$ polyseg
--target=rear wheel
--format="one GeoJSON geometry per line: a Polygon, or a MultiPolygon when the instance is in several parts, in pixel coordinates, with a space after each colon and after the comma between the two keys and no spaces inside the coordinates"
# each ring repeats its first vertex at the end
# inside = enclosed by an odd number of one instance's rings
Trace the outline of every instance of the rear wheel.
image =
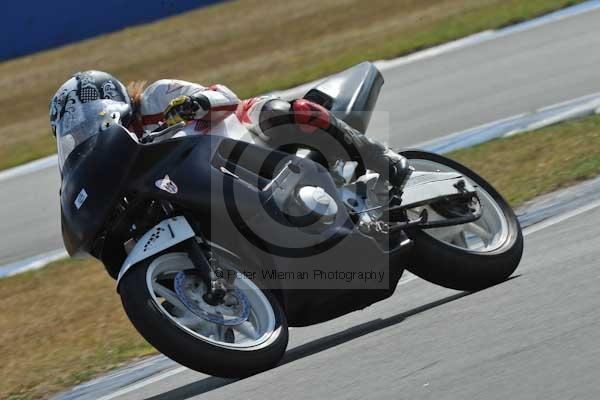
{"type": "MultiPolygon", "coordinates": [[[[221,304],[211,305],[205,301],[206,287],[186,253],[167,253],[149,260],[129,271],[120,282],[120,292],[124,308],[130,320],[143,337],[162,353],[179,363],[192,369],[212,375],[231,378],[248,376],[275,366],[284,354],[288,340],[288,329],[284,313],[277,300],[270,292],[261,290],[246,276],[238,273],[234,285],[221,304]]],[[[235,271],[235,266],[230,264],[228,270],[235,271]]]]}
{"type": "MultiPolygon", "coordinates": [[[[408,151],[400,153],[409,159],[409,164],[418,171],[458,172],[476,188],[482,208],[482,215],[477,221],[448,227],[427,229],[413,229],[406,232],[414,242],[414,247],[409,259],[407,270],[433,283],[453,289],[473,291],[497,284],[507,279],[518,266],[523,252],[523,239],[521,227],[511,207],[493,187],[477,174],[466,167],[450,159],[436,154],[420,151],[408,151]]],[[[445,211],[437,207],[426,206],[430,220],[444,219],[445,211]]],[[[416,218],[424,207],[409,210],[409,217],[416,218]]]]}

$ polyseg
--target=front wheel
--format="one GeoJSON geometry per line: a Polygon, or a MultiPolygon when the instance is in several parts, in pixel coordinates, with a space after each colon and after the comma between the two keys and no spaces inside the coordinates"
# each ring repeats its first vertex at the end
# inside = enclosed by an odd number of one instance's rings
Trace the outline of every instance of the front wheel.
{"type": "MultiPolygon", "coordinates": [[[[175,361],[189,368],[215,376],[234,378],[249,376],[275,366],[284,354],[288,340],[288,330],[285,315],[277,300],[270,292],[261,290],[247,277],[238,272],[234,285],[220,304],[212,305],[205,301],[206,287],[186,253],[167,253],[146,261],[129,271],[120,283],[120,295],[127,315],[140,334],[159,351],[175,361]]],[[[230,264],[227,269],[235,272],[235,266],[230,264]]]]}
{"type": "MultiPolygon", "coordinates": [[[[407,234],[415,243],[408,261],[407,269],[414,274],[431,282],[451,289],[472,291],[482,289],[505,281],[517,268],[523,252],[523,237],[520,225],[511,207],[493,187],[477,174],[466,167],[446,157],[423,151],[407,151],[400,153],[409,160],[409,164],[418,171],[458,172],[476,188],[482,208],[482,216],[477,220],[470,223],[440,228],[408,230],[407,234]]],[[[438,207],[425,206],[431,219],[443,219],[444,212],[438,207]]],[[[424,207],[420,207],[409,211],[409,217],[417,217],[424,207]]]]}

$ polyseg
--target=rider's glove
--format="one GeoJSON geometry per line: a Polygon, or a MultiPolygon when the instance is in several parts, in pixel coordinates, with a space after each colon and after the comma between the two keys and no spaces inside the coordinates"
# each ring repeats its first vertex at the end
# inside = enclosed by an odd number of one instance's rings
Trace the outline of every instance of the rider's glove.
{"type": "Polygon", "coordinates": [[[171,101],[163,113],[164,119],[168,126],[172,126],[183,121],[188,121],[200,118],[206,114],[210,106],[205,96],[200,97],[183,95],[176,98],[171,101]]]}

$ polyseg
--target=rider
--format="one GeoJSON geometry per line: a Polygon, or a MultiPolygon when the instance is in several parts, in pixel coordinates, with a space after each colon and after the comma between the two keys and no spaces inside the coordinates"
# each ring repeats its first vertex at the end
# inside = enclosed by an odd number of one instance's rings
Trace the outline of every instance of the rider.
{"type": "Polygon", "coordinates": [[[227,125],[234,122],[241,123],[265,141],[281,142],[282,137],[296,135],[306,142],[319,143],[319,131],[324,131],[345,149],[352,160],[362,159],[366,167],[383,175],[393,186],[402,187],[410,173],[406,159],[383,145],[362,134],[335,116],[322,106],[305,99],[297,99],[290,102],[274,97],[266,96],[252,98],[242,101],[224,85],[212,85],[208,87],[185,81],[169,79],[159,80],[144,89],[144,83],[140,82],[129,84],[129,94],[123,93],[124,84],[108,74],[98,71],[88,71],[76,75],[60,87],[51,103],[51,125],[55,124],[61,107],[65,102],[65,93],[73,92],[77,95],[68,99],[83,102],[104,98],[127,102],[133,110],[126,120],[128,127],[140,137],[147,132],[184,121],[187,125],[179,135],[200,134],[216,134],[227,135],[227,125]]]}

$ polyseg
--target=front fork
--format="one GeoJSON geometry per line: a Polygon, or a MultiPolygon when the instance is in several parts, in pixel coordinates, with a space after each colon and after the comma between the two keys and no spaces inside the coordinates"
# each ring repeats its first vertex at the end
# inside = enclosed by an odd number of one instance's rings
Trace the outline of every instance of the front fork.
{"type": "Polygon", "coordinates": [[[220,304],[226,294],[231,283],[225,277],[227,276],[213,257],[211,249],[206,245],[206,241],[202,238],[202,244],[198,242],[196,237],[192,237],[184,242],[185,248],[195,268],[195,270],[200,276],[207,288],[207,292],[204,296],[204,300],[209,304],[214,306],[220,304]]]}

